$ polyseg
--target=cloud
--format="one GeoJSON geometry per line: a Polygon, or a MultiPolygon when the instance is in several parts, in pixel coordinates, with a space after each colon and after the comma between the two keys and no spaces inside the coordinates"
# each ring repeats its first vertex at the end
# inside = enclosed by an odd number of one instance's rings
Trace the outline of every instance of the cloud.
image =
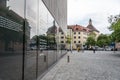
{"type": "Polygon", "coordinates": [[[30,34],[31,37],[35,35],[37,35],[37,26],[36,28],[37,24],[37,0],[33,1],[34,0],[26,0],[26,10],[25,8],[24,4],[25,6],[25,0],[16,0],[12,1],[14,0],[10,0],[6,3],[8,4],[6,5],[11,7],[9,8],[18,14],[22,17],[24,17],[24,10],[26,13],[26,18],[28,21],[31,28],[31,36],[30,34]]]}
{"type": "Polygon", "coordinates": [[[91,18],[93,20],[93,24],[100,32],[105,33],[110,33],[110,32],[107,28],[110,24],[108,22],[108,17],[111,15],[115,15],[120,13],[120,9],[119,6],[120,8],[119,2],[120,4],[120,0],[103,0],[105,1],[101,0],[103,1],[99,0],[68,0],[68,24],[79,24],[85,26],[89,25],[88,24],[88,20],[91,18]]]}
{"type": "Polygon", "coordinates": [[[10,0],[8,1],[7,2],[7,7],[8,5],[10,9],[14,11],[22,17],[24,17],[24,0],[10,0]]]}

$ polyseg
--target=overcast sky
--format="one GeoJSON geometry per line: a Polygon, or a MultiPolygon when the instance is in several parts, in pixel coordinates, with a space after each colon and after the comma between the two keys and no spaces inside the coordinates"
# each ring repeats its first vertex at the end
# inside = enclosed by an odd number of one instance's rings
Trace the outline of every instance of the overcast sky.
{"type": "Polygon", "coordinates": [[[107,28],[110,24],[108,22],[108,17],[111,15],[115,15],[120,14],[120,0],[68,0],[68,25],[71,25],[78,24],[86,27],[88,24],[89,19],[91,18],[94,26],[95,27],[102,33],[107,34],[111,33],[107,28]]]}

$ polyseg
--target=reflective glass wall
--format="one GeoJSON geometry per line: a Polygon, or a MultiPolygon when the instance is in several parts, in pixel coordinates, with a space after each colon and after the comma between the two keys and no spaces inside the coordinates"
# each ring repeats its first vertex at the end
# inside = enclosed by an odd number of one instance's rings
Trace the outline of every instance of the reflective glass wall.
{"type": "Polygon", "coordinates": [[[38,6],[37,2],[38,4],[38,0],[33,0],[35,1],[31,0],[26,0],[26,4],[25,7],[26,5],[25,9],[26,7],[25,12],[26,12],[25,15],[25,19],[26,19],[28,23],[25,23],[25,55],[24,58],[25,56],[24,63],[24,80],[35,80],[37,77],[37,55],[38,57],[37,53],[38,54],[37,48],[38,38],[37,40],[38,32],[37,19],[38,15],[37,14],[38,6]],[[27,27],[26,26],[28,24],[29,24],[29,28],[27,27]]]}
{"type": "Polygon", "coordinates": [[[59,41],[60,38],[59,33],[61,32],[60,27],[57,23],[44,4],[41,0],[13,0],[0,0],[0,80],[35,80],[39,77],[52,65],[58,60],[66,53],[66,50],[61,50],[61,46],[59,41]]]}

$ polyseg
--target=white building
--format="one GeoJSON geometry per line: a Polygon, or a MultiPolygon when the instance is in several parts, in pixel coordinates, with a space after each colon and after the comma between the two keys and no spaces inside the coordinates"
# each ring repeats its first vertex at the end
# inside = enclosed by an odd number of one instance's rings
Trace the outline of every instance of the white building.
{"type": "Polygon", "coordinates": [[[78,24],[74,25],[68,25],[67,30],[67,36],[66,36],[62,33],[60,33],[61,40],[60,38],[61,45],[66,45],[67,48],[72,49],[77,49],[77,47],[82,47],[84,44],[85,46],[85,44],[87,40],[87,38],[88,38],[90,33],[94,33],[95,35],[94,37],[96,41],[99,35],[99,31],[92,25],[92,21],[90,18],[89,23],[87,27],[80,26],[82,25],[76,25],[78,24]],[[71,41],[70,39],[71,43],[72,44],[69,44],[66,42],[68,37],[70,37],[71,41]]]}

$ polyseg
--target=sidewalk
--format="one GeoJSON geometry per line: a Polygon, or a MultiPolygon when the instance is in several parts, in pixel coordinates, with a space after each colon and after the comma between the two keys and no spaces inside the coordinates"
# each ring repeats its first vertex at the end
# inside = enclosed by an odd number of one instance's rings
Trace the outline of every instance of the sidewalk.
{"type": "Polygon", "coordinates": [[[79,53],[75,51],[72,52],[74,53],[69,53],[66,55],[53,67],[41,80],[120,80],[120,56],[119,58],[115,56],[113,52],[97,52],[94,54],[93,52],[85,51],[84,53],[80,52],[79,53]],[[70,57],[70,61],[68,64],[67,60],[67,56],[69,55],[70,57]]]}

